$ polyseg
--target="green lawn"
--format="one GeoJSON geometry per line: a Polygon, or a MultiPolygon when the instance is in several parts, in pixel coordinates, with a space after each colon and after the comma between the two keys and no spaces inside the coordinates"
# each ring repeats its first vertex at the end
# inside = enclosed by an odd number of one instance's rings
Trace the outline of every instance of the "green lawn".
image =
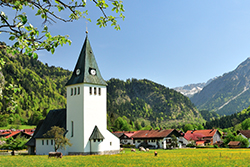
{"type": "Polygon", "coordinates": [[[9,125],[6,127],[0,127],[0,129],[13,129],[11,128],[18,129],[33,129],[37,126],[33,125],[9,125]]]}
{"type": "Polygon", "coordinates": [[[29,155],[23,156],[20,155],[16,156],[0,156],[0,166],[57,166],[55,167],[64,166],[96,166],[100,167],[107,166],[147,166],[190,166],[194,167],[205,166],[220,166],[224,167],[231,166],[250,166],[250,149],[190,149],[168,150],[155,150],[159,153],[157,157],[154,156],[154,150],[150,150],[150,152],[130,152],[130,150],[126,149],[125,152],[119,154],[113,155],[99,155],[77,156],[65,156],[61,159],[53,158],[48,158],[48,156],[27,156],[29,155]]]}

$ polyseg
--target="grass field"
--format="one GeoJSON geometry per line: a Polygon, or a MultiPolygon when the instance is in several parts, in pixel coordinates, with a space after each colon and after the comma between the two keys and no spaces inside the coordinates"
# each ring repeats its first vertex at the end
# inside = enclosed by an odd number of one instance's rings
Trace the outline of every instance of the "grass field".
{"type": "Polygon", "coordinates": [[[157,157],[154,156],[154,150],[150,150],[150,152],[131,152],[127,149],[122,153],[114,155],[99,155],[77,156],[65,156],[61,159],[53,158],[48,158],[48,156],[30,156],[28,155],[24,156],[20,155],[16,156],[0,156],[0,166],[37,166],[57,166],[55,167],[64,166],[95,166],[99,167],[108,166],[155,166],[190,166],[194,167],[205,166],[220,166],[224,167],[231,166],[250,166],[250,149],[190,149],[168,150],[155,150],[159,153],[157,157]]]}

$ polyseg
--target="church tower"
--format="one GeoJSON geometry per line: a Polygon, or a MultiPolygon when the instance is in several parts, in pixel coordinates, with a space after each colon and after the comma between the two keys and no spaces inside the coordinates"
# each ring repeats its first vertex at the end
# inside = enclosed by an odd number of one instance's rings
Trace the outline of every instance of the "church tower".
{"type": "Polygon", "coordinates": [[[67,112],[66,121],[67,137],[73,145],[67,148],[68,154],[106,154],[115,153],[119,152],[119,139],[107,130],[107,92],[106,88],[107,84],[102,77],[94,56],[90,43],[87,35],[85,40],[76,65],[74,70],[70,79],[66,84],[67,92],[67,112]]]}

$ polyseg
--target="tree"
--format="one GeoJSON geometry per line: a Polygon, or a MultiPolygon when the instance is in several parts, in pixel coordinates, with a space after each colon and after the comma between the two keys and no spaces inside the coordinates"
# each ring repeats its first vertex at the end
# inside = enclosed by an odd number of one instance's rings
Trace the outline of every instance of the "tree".
{"type": "Polygon", "coordinates": [[[245,130],[249,130],[250,128],[250,118],[247,119],[242,122],[242,129],[245,130]]]}
{"type": "MultiPolygon", "coordinates": [[[[35,51],[40,50],[47,50],[53,54],[56,48],[60,45],[62,46],[67,43],[71,45],[71,41],[69,40],[67,35],[64,36],[60,35],[52,36],[48,29],[48,25],[57,21],[70,22],[83,18],[92,21],[85,16],[89,13],[86,9],[86,0],[73,0],[69,1],[63,0],[18,0],[20,1],[12,0],[2,0],[0,3],[0,7],[2,11],[0,11],[0,33],[5,33],[9,34],[9,40],[16,41],[13,46],[15,49],[7,47],[8,51],[13,51],[13,53],[17,53],[17,50],[19,50],[30,56],[37,58],[35,51]],[[43,26],[42,30],[35,26],[30,20],[31,13],[29,16],[24,12],[30,9],[34,10],[34,16],[41,17],[43,26]],[[4,12],[4,10],[9,12],[12,8],[14,13],[8,13],[4,12]],[[68,15],[68,18],[64,15],[68,15]]],[[[101,27],[107,26],[108,22],[111,22],[111,26],[114,26],[117,31],[121,28],[117,22],[117,17],[124,19],[125,18],[123,14],[124,10],[123,6],[123,2],[120,0],[92,0],[91,3],[95,3],[97,8],[99,8],[103,15],[97,20],[97,25],[101,27]],[[117,15],[116,17],[106,14],[106,9],[109,9],[117,15]]],[[[37,19],[34,21],[37,22],[37,19]]]]}
{"type": "Polygon", "coordinates": [[[23,137],[19,137],[21,136],[19,134],[16,138],[15,140],[13,137],[11,137],[2,141],[2,144],[3,142],[2,148],[9,149],[9,147],[12,151],[17,150],[21,150],[25,148],[26,148],[27,139],[23,137]]]}
{"type": "Polygon", "coordinates": [[[248,139],[247,139],[240,135],[238,135],[237,137],[236,135],[235,141],[240,141],[241,143],[241,147],[247,148],[249,146],[249,142],[248,139]]]}
{"type": "Polygon", "coordinates": [[[176,136],[175,135],[171,135],[171,145],[173,148],[178,147],[178,140],[176,136]]]}
{"type": "Polygon", "coordinates": [[[72,145],[69,140],[69,139],[65,137],[65,132],[66,132],[64,128],[61,128],[57,126],[53,126],[45,135],[44,133],[44,136],[50,138],[54,138],[54,143],[55,141],[54,146],[55,151],[56,153],[58,149],[65,149],[67,145],[72,146],[72,145]]]}

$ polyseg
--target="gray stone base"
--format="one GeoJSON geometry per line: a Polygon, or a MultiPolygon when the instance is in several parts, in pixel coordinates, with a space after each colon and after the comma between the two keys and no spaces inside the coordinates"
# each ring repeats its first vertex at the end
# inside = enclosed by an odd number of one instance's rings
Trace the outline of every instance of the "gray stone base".
{"type": "Polygon", "coordinates": [[[116,154],[120,153],[120,150],[109,150],[111,151],[107,151],[93,152],[69,152],[68,155],[109,155],[116,154]]]}

